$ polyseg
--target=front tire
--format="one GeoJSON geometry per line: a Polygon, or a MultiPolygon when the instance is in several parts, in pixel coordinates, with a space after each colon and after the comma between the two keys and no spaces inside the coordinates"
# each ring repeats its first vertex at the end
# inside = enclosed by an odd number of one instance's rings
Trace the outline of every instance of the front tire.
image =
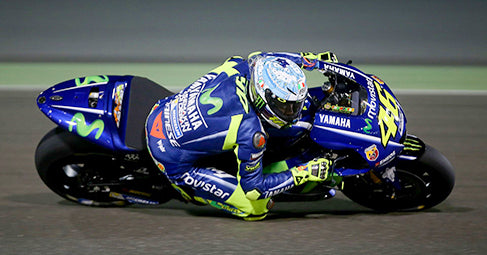
{"type": "Polygon", "coordinates": [[[384,182],[379,183],[369,174],[361,176],[348,177],[344,178],[344,188],[343,193],[354,202],[377,211],[389,212],[392,211],[414,211],[427,209],[435,206],[444,201],[449,195],[453,189],[455,180],[453,167],[446,157],[431,146],[426,145],[424,153],[417,160],[399,160],[396,166],[395,178],[398,178],[401,188],[391,192],[391,185],[384,182]]]}

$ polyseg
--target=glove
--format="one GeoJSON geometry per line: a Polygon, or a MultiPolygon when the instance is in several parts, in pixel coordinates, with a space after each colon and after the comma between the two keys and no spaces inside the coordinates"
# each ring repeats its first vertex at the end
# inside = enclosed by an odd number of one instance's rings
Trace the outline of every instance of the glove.
{"type": "Polygon", "coordinates": [[[332,165],[332,161],[324,158],[318,158],[304,164],[290,169],[293,176],[294,182],[296,186],[300,185],[308,181],[325,181],[328,177],[329,169],[330,171],[332,165]]]}
{"type": "Polygon", "coordinates": [[[302,60],[302,64],[304,69],[309,70],[316,68],[316,63],[318,60],[326,62],[338,63],[338,59],[337,56],[333,53],[329,51],[326,52],[324,52],[316,54],[309,52],[302,52],[300,53],[303,59],[302,60]]]}

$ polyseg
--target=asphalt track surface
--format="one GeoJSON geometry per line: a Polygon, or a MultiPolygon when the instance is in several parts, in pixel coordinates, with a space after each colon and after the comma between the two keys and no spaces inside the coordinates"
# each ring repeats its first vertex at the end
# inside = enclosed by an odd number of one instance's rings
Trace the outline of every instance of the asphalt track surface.
{"type": "Polygon", "coordinates": [[[0,254],[239,254],[487,254],[487,173],[486,169],[487,119],[487,95],[430,95],[402,94],[398,95],[408,118],[408,130],[443,152],[451,161],[456,169],[456,186],[448,199],[434,208],[421,212],[379,214],[355,204],[340,194],[332,200],[302,203],[280,203],[276,205],[267,219],[260,222],[246,222],[230,217],[214,208],[189,205],[174,201],[157,207],[95,208],[77,205],[62,199],[46,188],[37,175],[34,165],[34,150],[41,137],[55,126],[36,109],[35,99],[39,91],[20,91],[0,90],[0,254]]]}

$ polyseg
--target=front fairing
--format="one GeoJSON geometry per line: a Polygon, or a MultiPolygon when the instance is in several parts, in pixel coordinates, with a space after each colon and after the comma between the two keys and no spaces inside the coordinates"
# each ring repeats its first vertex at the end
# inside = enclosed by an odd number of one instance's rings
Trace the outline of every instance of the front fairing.
{"type": "Polygon", "coordinates": [[[353,67],[346,65],[320,62],[320,69],[333,73],[344,79],[348,79],[350,83],[357,84],[362,92],[360,97],[351,100],[361,100],[353,112],[345,106],[328,104],[316,111],[314,119],[313,128],[310,133],[312,140],[325,148],[336,150],[352,150],[359,154],[370,168],[356,169],[348,169],[336,170],[342,175],[351,175],[366,172],[372,169],[383,168],[397,158],[404,147],[401,142],[405,134],[406,119],[401,106],[387,85],[376,76],[368,75],[353,67]]]}

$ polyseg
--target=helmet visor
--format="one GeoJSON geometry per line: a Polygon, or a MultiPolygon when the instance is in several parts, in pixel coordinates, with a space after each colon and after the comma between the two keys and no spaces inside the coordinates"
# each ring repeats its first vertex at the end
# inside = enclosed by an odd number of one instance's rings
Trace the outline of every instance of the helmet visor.
{"type": "Polygon", "coordinates": [[[294,122],[299,116],[303,107],[304,103],[304,99],[299,101],[288,101],[280,98],[272,94],[271,90],[266,90],[265,96],[269,106],[272,111],[280,118],[289,122],[294,122]]]}

